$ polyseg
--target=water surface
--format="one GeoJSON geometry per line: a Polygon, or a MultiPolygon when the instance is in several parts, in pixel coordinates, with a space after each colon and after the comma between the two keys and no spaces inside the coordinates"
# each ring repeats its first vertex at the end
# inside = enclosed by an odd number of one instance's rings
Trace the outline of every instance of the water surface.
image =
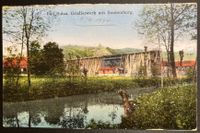
{"type": "MultiPolygon", "coordinates": [[[[56,128],[84,128],[93,120],[97,121],[108,122],[112,124],[121,124],[121,118],[124,114],[124,111],[121,99],[116,92],[103,92],[105,93],[93,94],[89,94],[70,96],[66,97],[32,101],[7,103],[5,101],[3,104],[3,127],[35,127],[56,128]]],[[[139,88],[132,90],[128,90],[128,94],[129,93],[133,99],[139,95],[154,90],[154,88],[139,88]]]]}

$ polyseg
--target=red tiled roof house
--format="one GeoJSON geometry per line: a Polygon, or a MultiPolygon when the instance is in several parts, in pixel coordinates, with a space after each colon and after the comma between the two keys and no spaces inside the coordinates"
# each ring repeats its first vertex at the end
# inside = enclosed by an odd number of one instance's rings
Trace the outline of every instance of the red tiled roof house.
{"type": "Polygon", "coordinates": [[[3,68],[4,70],[12,68],[21,68],[19,69],[23,72],[26,71],[27,67],[27,58],[25,57],[21,57],[21,60],[20,57],[13,58],[9,57],[4,57],[3,62],[3,68]]]}

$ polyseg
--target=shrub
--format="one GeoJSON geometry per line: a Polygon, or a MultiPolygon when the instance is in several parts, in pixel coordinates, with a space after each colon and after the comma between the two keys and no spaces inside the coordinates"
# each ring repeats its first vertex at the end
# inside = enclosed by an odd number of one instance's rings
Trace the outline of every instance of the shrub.
{"type": "Polygon", "coordinates": [[[118,125],[116,124],[111,124],[110,122],[96,121],[93,119],[92,118],[88,124],[87,123],[86,129],[109,129],[118,128],[118,125]]]}
{"type": "Polygon", "coordinates": [[[151,94],[147,94],[139,97],[137,99],[138,104],[139,102],[138,108],[128,117],[122,118],[122,122],[120,125],[121,128],[145,129],[155,128],[174,129],[194,129],[196,126],[196,90],[194,85],[186,85],[188,86],[178,87],[164,88],[156,91],[151,94]]]}
{"type": "Polygon", "coordinates": [[[196,70],[193,68],[189,68],[186,72],[186,79],[189,81],[195,81],[196,79],[196,70]]]}

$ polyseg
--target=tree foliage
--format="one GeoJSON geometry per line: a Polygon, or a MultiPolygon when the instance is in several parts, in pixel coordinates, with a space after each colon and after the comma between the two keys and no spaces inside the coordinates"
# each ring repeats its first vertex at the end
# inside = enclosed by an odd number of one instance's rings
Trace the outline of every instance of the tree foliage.
{"type": "Polygon", "coordinates": [[[64,54],[61,52],[64,51],[60,48],[59,48],[57,43],[53,42],[48,42],[44,47],[42,51],[42,53],[44,64],[45,72],[48,74],[56,74],[60,73],[59,74],[63,73],[65,68],[64,61],[64,54]]]}
{"type": "Polygon", "coordinates": [[[37,41],[33,41],[32,43],[31,41],[30,48],[30,65],[31,73],[34,74],[39,75],[43,73],[43,70],[42,72],[44,64],[42,56],[42,54],[39,42],[37,41]]]}
{"type": "Polygon", "coordinates": [[[181,86],[177,87],[165,88],[158,90],[150,94],[144,94],[144,95],[137,98],[137,102],[139,103],[135,112],[133,112],[130,116],[126,118],[122,118],[122,122],[120,125],[121,128],[140,129],[155,129],[159,128],[164,129],[185,129],[190,130],[196,128],[196,95],[196,86],[194,85],[188,85],[186,86],[181,86]]]}
{"type": "Polygon", "coordinates": [[[31,85],[30,74],[30,62],[29,58],[30,54],[29,49],[30,51],[30,44],[33,40],[37,40],[44,36],[46,32],[50,27],[50,19],[47,15],[46,17],[45,14],[48,10],[43,8],[32,6],[20,6],[18,7],[4,7],[3,10],[3,27],[4,41],[7,41],[15,45],[21,45],[21,57],[25,45],[26,47],[26,52],[28,65],[27,70],[28,82],[29,86],[31,85]]]}
{"type": "Polygon", "coordinates": [[[153,42],[153,43],[157,42],[162,45],[165,49],[167,53],[167,59],[172,69],[172,74],[176,77],[174,53],[174,43],[183,36],[189,33],[190,35],[194,36],[193,34],[195,34],[193,29],[197,28],[196,27],[196,22],[197,8],[195,4],[164,4],[166,5],[148,6],[145,7],[140,15],[141,19],[137,21],[136,25],[138,28],[138,33],[142,34],[149,42],[153,42]],[[191,34],[191,30],[193,30],[193,31],[191,34]]]}
{"type": "MultiPolygon", "coordinates": [[[[170,29],[171,21],[170,12],[171,14],[170,5],[168,4],[160,6],[161,5],[155,6],[145,6],[143,10],[140,14],[140,19],[136,24],[137,27],[138,25],[138,33],[142,34],[145,37],[147,37],[148,41],[153,42],[157,42],[160,38],[160,43],[165,46],[165,45],[169,46],[170,36],[171,33],[170,29]]],[[[173,4],[173,7],[174,11],[173,11],[175,31],[175,41],[187,32],[196,27],[196,22],[195,24],[197,12],[197,8],[195,4],[173,4]]]]}

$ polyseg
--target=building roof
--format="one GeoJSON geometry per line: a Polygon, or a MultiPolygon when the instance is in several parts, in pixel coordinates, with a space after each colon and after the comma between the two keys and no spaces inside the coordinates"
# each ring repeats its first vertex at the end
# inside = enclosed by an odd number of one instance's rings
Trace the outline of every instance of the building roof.
{"type": "MultiPolygon", "coordinates": [[[[146,51],[140,52],[136,52],[124,54],[118,54],[110,55],[98,56],[86,57],[82,57],[78,59],[80,60],[91,59],[99,58],[103,58],[116,57],[121,56],[132,55],[136,54],[135,55],[139,54],[150,53],[157,52],[161,52],[158,50],[152,50],[145,52],[146,51]]],[[[75,59],[69,59],[73,61],[74,60],[78,60],[77,58],[75,59]]],[[[68,59],[67,61],[69,61],[68,59]]]]}
{"type": "MultiPolygon", "coordinates": [[[[181,61],[176,61],[175,63],[176,67],[181,67],[179,66],[186,67],[190,67],[195,66],[196,62],[195,60],[188,60],[186,61],[182,61],[182,66],[180,62],[181,61]]],[[[163,66],[167,66],[167,61],[164,61],[162,62],[163,66]]]]}
{"type": "Polygon", "coordinates": [[[187,67],[191,67],[195,65],[196,61],[192,60],[188,61],[184,61],[183,60],[182,65],[181,65],[180,61],[176,61],[175,63],[177,67],[182,66],[187,67]]]}
{"type": "Polygon", "coordinates": [[[21,57],[21,61],[19,57],[13,58],[5,57],[3,60],[3,67],[6,68],[10,67],[15,68],[19,67],[22,68],[27,68],[27,58],[25,57],[21,57]]]}

